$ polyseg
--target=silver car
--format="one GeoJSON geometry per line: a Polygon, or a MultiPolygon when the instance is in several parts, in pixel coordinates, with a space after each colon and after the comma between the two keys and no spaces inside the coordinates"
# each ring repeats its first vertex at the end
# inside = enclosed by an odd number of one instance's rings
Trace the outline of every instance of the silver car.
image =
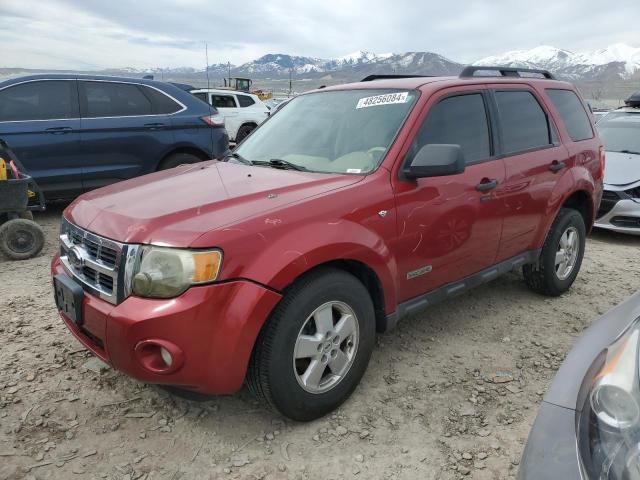
{"type": "Polygon", "coordinates": [[[518,480],[638,480],[640,476],[640,369],[640,291],[623,303],[605,314],[591,325],[577,341],[558,371],[554,380],[546,393],[527,441],[520,464],[518,480]]]}
{"type": "Polygon", "coordinates": [[[627,100],[627,106],[613,111],[603,117],[597,124],[597,128],[605,146],[606,152],[606,159],[603,196],[594,226],[635,235],[640,235],[640,91],[627,100]],[[637,101],[632,100],[637,97],[637,101]]]}

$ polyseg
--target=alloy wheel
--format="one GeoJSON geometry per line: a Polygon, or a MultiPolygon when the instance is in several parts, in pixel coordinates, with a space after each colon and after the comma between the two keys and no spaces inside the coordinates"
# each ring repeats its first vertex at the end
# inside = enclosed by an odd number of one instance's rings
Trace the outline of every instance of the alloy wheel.
{"type": "Polygon", "coordinates": [[[298,334],[293,355],[293,366],[296,378],[300,386],[309,393],[318,394],[326,392],[335,387],[347,374],[353,363],[357,353],[359,337],[359,328],[357,318],[353,310],[347,304],[337,301],[330,301],[320,306],[309,315],[298,334]]]}

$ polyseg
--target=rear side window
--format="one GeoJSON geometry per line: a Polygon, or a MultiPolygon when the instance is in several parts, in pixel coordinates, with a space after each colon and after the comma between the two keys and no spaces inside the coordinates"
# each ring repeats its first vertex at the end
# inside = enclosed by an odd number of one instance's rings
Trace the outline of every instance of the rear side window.
{"type": "Polygon", "coordinates": [[[152,104],[152,109],[154,114],[171,114],[180,111],[183,107],[167,95],[153,88],[145,86],[139,86],[139,87],[147,98],[149,98],[152,104]]]}
{"type": "Polygon", "coordinates": [[[11,121],[44,120],[78,118],[75,86],[75,81],[52,80],[50,81],[38,81],[23,83],[0,90],[0,121],[11,121]]]}
{"type": "Polygon", "coordinates": [[[237,95],[236,97],[241,108],[242,107],[247,107],[251,106],[255,104],[255,101],[250,96],[244,95],[237,95]]]}
{"type": "Polygon", "coordinates": [[[579,141],[593,138],[593,133],[589,119],[582,103],[576,94],[572,90],[552,89],[547,89],[546,92],[551,101],[557,109],[566,127],[570,137],[574,141],[579,141]]]}
{"type": "Polygon", "coordinates": [[[467,94],[445,98],[431,108],[426,119],[420,129],[411,150],[414,155],[423,146],[429,144],[455,144],[460,145],[463,151],[466,163],[472,162],[489,158],[491,154],[488,123],[483,95],[479,94],[467,94]]]}
{"type": "Polygon", "coordinates": [[[502,135],[502,143],[503,153],[514,153],[544,147],[552,144],[547,115],[531,92],[525,91],[496,91],[495,96],[500,118],[500,127],[502,135]]]}
{"type": "Polygon", "coordinates": [[[144,95],[142,91],[137,85],[124,83],[113,82],[81,81],[83,95],[82,110],[82,116],[87,118],[106,117],[152,115],[153,113],[152,104],[149,98],[144,95]]]}
{"type": "Polygon", "coordinates": [[[233,97],[229,95],[212,95],[212,103],[214,107],[219,108],[237,108],[233,97]]]}

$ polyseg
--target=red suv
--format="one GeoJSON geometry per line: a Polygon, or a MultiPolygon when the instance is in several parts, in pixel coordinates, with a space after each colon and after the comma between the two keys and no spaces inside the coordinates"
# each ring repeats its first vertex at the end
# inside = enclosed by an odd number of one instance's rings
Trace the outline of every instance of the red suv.
{"type": "Polygon", "coordinates": [[[559,295],[569,289],[580,269],[585,243],[601,198],[604,151],[580,96],[571,84],[555,80],[549,72],[490,67],[467,67],[459,77],[368,78],[361,82],[317,90],[294,98],[241,143],[225,160],[186,165],[123,182],[83,195],[65,210],[60,234],[61,250],[51,263],[57,304],[67,328],[92,352],[110,365],[140,380],[211,394],[234,393],[246,382],[255,395],[284,415],[297,420],[315,419],[340,405],[354,391],[368,364],[376,333],[392,327],[400,318],[521,266],[527,285],[545,295],[559,295]]]}

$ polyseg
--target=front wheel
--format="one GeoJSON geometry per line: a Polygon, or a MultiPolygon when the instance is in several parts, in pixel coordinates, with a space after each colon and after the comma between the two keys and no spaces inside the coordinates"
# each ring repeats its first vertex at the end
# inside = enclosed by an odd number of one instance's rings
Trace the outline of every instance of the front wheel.
{"type": "Polygon", "coordinates": [[[530,289],[542,294],[552,296],[559,296],[570,288],[578,274],[584,254],[586,238],[586,229],[582,215],[574,209],[562,208],[554,222],[548,234],[539,259],[537,263],[523,266],[523,272],[525,280],[530,289]]]}
{"type": "Polygon", "coordinates": [[[341,405],[356,388],[366,369],[373,349],[375,337],[375,317],[373,303],[367,290],[359,280],[346,272],[330,269],[322,269],[305,276],[289,289],[263,328],[254,348],[247,378],[248,387],[255,396],[285,416],[298,421],[308,421],[321,417],[341,405]]]}

